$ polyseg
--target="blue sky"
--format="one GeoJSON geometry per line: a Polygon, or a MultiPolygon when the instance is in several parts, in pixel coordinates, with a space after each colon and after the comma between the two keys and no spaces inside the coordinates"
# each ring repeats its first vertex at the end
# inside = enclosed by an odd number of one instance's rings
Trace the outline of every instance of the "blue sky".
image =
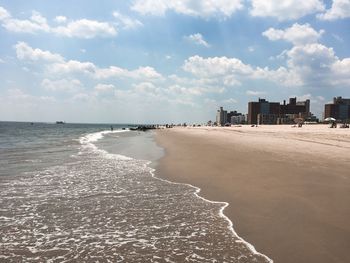
{"type": "Polygon", "coordinates": [[[0,2],[0,120],[31,121],[104,122],[120,123],[193,122],[199,123],[215,118],[216,109],[221,106],[229,110],[236,110],[247,113],[247,102],[263,97],[271,101],[282,101],[296,95],[300,100],[311,99],[311,111],[321,117],[324,104],[332,100],[334,96],[350,97],[350,0],[323,1],[319,0],[193,0],[171,1],[161,0],[97,1],[69,0],[51,1],[37,0],[27,1],[9,0],[0,2]]]}

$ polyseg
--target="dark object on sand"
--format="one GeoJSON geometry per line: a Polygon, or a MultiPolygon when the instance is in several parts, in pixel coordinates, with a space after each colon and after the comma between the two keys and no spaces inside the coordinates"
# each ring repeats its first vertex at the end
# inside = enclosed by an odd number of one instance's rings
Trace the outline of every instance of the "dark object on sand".
{"type": "Polygon", "coordinates": [[[145,131],[155,129],[156,129],[158,128],[154,125],[140,125],[142,126],[138,126],[136,127],[130,128],[130,130],[135,131],[145,131]]]}

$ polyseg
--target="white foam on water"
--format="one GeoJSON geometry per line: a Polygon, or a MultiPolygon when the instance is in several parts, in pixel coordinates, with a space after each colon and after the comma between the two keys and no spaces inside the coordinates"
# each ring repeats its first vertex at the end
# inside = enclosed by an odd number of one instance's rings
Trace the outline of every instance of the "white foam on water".
{"type": "MultiPolygon", "coordinates": [[[[240,242],[244,244],[250,250],[252,254],[260,256],[266,259],[268,262],[273,263],[273,260],[264,254],[257,251],[253,245],[246,241],[241,237],[236,232],[233,227],[233,223],[224,213],[224,209],[230,204],[227,202],[223,202],[213,201],[206,199],[200,195],[200,188],[190,184],[173,182],[165,179],[160,178],[155,176],[155,169],[151,168],[149,164],[153,163],[149,161],[145,161],[144,166],[150,173],[153,178],[172,184],[189,186],[194,189],[194,195],[200,199],[208,203],[221,205],[219,212],[219,216],[228,222],[228,229],[238,240],[235,242],[240,242]]],[[[122,155],[109,153],[106,151],[98,148],[94,143],[103,138],[106,134],[127,132],[130,130],[118,130],[114,131],[104,131],[88,134],[81,137],[79,141],[84,149],[88,149],[100,154],[104,157],[109,159],[126,160],[133,160],[135,159],[122,155]]],[[[166,262],[172,262],[169,258],[166,262]]],[[[196,257],[199,255],[191,255],[196,257]]]]}
{"type": "MultiPolygon", "coordinates": [[[[129,132],[131,130],[116,130],[114,131],[104,131],[92,133],[86,135],[81,137],[80,138],[79,140],[84,150],[85,149],[89,149],[104,156],[105,158],[109,159],[128,160],[132,160],[132,158],[123,155],[117,154],[111,154],[104,150],[98,148],[94,143],[103,138],[106,134],[119,133],[129,132]]],[[[82,152],[77,153],[82,155],[82,152]]]]}
{"type": "Polygon", "coordinates": [[[222,205],[219,211],[219,216],[225,219],[228,223],[228,228],[233,234],[235,236],[239,239],[239,241],[246,245],[248,248],[253,254],[261,256],[265,258],[268,262],[273,263],[273,260],[268,257],[268,256],[257,251],[254,246],[245,240],[237,234],[233,227],[233,222],[224,214],[224,210],[229,204],[228,202],[224,202],[212,201],[205,198],[199,195],[199,194],[201,190],[200,188],[190,184],[184,183],[173,182],[165,179],[160,178],[155,176],[155,169],[148,167],[152,163],[150,162],[149,162],[144,165],[151,169],[150,172],[152,176],[153,177],[157,179],[171,184],[184,185],[188,186],[194,189],[195,190],[194,194],[199,198],[206,202],[214,204],[218,204],[222,205]]]}

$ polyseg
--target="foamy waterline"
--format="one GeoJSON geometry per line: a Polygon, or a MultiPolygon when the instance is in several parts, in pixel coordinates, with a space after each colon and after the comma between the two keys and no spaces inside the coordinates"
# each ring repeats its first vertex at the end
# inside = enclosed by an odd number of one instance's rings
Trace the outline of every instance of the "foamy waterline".
{"type": "MultiPolygon", "coordinates": [[[[224,213],[224,209],[230,204],[227,202],[211,201],[199,195],[199,194],[201,190],[199,187],[186,183],[180,183],[171,181],[155,176],[155,172],[154,174],[155,169],[151,168],[150,174],[156,179],[172,184],[185,185],[190,187],[194,189],[195,190],[194,194],[199,198],[206,202],[214,204],[221,204],[222,206],[219,212],[219,216],[225,219],[229,224],[228,228],[233,234],[236,237],[249,248],[249,249],[253,254],[261,256],[265,258],[268,262],[273,263],[273,262],[274,261],[264,254],[261,253],[256,250],[254,246],[245,240],[237,234],[233,227],[233,223],[224,213]]],[[[149,162],[145,165],[148,165],[152,162],[149,162]]]]}
{"type": "MultiPolygon", "coordinates": [[[[233,223],[224,213],[225,208],[230,204],[227,202],[212,201],[203,197],[199,194],[201,190],[199,187],[186,183],[182,183],[170,181],[159,177],[155,176],[155,169],[150,167],[151,161],[147,161],[144,165],[149,171],[151,176],[156,179],[170,184],[182,185],[187,186],[194,189],[194,195],[200,199],[208,203],[221,205],[219,212],[219,216],[224,219],[228,222],[228,230],[241,242],[246,245],[246,246],[254,255],[258,255],[264,257],[268,262],[273,263],[273,260],[266,255],[257,251],[253,245],[245,240],[237,234],[233,227],[233,223]]],[[[130,131],[131,130],[117,130],[115,131],[104,131],[88,134],[80,138],[80,142],[84,148],[84,146],[89,148],[89,149],[102,155],[106,158],[124,160],[132,160],[133,158],[122,155],[109,153],[106,151],[98,148],[94,143],[103,138],[107,134],[114,133],[118,133],[130,131]]]]}
{"type": "MultiPolygon", "coordinates": [[[[96,142],[104,137],[104,135],[108,134],[117,133],[123,133],[131,131],[129,130],[117,130],[113,131],[104,131],[92,133],[86,135],[81,137],[80,138],[79,140],[83,148],[87,148],[93,150],[93,151],[102,155],[107,158],[111,159],[130,160],[133,158],[118,154],[113,154],[109,153],[106,151],[98,148],[93,142],[96,142]]],[[[79,152],[80,155],[83,152],[79,152]]]]}

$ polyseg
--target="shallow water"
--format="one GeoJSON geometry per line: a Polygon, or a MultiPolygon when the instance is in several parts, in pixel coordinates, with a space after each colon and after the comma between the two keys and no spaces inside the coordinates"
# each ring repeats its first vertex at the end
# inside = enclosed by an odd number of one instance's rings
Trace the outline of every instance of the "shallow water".
{"type": "MultiPolygon", "coordinates": [[[[253,252],[249,246],[235,235],[230,228],[230,223],[221,213],[224,204],[210,202],[198,197],[196,188],[188,185],[171,183],[153,177],[153,170],[150,166],[150,161],[154,161],[162,155],[162,150],[155,144],[151,133],[141,133],[119,130],[114,132],[104,131],[106,127],[98,127],[94,126],[67,131],[53,132],[52,138],[48,133],[46,139],[39,136],[40,142],[31,141],[20,144],[21,138],[11,139],[17,143],[4,143],[1,147],[1,158],[8,158],[8,163],[1,171],[5,171],[0,178],[0,262],[80,262],[85,261],[98,262],[268,262],[267,258],[253,252]],[[39,153],[31,154],[31,148],[36,149],[39,153]],[[23,162],[29,156],[33,162],[23,162]]],[[[71,129],[65,126],[57,129],[71,129]]]]}

